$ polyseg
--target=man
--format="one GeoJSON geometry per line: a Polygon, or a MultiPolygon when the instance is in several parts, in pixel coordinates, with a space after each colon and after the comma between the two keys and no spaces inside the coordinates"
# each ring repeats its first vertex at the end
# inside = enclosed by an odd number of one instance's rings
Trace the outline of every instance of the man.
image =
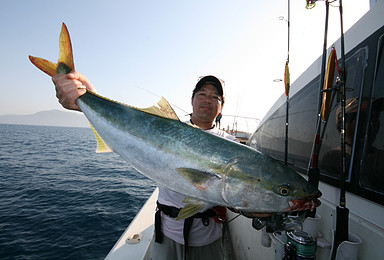
{"type": "MultiPolygon", "coordinates": [[[[185,196],[172,191],[163,187],[159,187],[158,207],[155,218],[155,243],[153,243],[152,259],[156,260],[161,259],[224,259],[221,242],[222,230],[221,220],[226,217],[226,208],[209,205],[192,218],[185,220],[176,220],[177,212],[186,204],[182,202],[185,196]]],[[[222,83],[219,79],[213,76],[205,76],[198,81],[193,91],[191,100],[193,112],[189,123],[193,124],[210,133],[238,142],[236,138],[217,128],[214,123],[216,118],[223,109],[224,101],[224,95],[222,83]]],[[[96,92],[96,90],[87,78],[83,75],[75,71],[65,75],[55,75],[52,79],[56,87],[56,95],[63,107],[68,109],[81,111],[76,103],[76,99],[88,90],[96,92]]]]}
{"type": "MultiPolygon", "coordinates": [[[[199,216],[183,221],[179,221],[175,219],[177,212],[186,205],[183,202],[185,196],[172,191],[163,187],[159,187],[158,210],[160,210],[156,213],[155,230],[160,228],[159,218],[161,218],[161,231],[164,235],[162,240],[157,238],[162,235],[156,232],[156,242],[153,246],[153,250],[152,259],[182,259],[186,253],[187,259],[224,259],[221,242],[222,230],[222,224],[218,219],[213,217],[218,213],[223,219],[226,214],[226,208],[220,207],[213,207],[216,205],[209,205],[200,211],[199,216]]],[[[218,135],[233,141],[238,141],[236,138],[217,128],[214,123],[217,116],[222,110],[224,103],[224,97],[223,88],[220,80],[213,76],[205,76],[198,81],[193,91],[191,101],[193,110],[189,124],[190,123],[195,125],[210,133],[218,135]]]]}

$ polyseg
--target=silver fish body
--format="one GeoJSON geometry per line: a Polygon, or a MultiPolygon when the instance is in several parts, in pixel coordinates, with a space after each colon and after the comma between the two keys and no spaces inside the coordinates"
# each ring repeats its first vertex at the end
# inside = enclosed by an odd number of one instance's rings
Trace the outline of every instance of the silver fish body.
{"type": "Polygon", "coordinates": [[[275,160],[247,146],[236,143],[206,132],[199,128],[193,127],[178,120],[171,119],[156,115],[119,103],[107,99],[95,94],[88,92],[77,100],[78,104],[96,131],[113,151],[117,153],[141,173],[154,181],[160,186],[165,187],[189,197],[205,202],[251,212],[280,212],[296,210],[311,207],[308,203],[319,197],[321,193],[297,173],[275,160]]]}

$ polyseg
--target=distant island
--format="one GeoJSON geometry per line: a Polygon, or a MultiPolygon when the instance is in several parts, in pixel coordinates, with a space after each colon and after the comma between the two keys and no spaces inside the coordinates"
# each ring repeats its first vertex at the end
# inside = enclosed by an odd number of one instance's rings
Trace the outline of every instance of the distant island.
{"type": "Polygon", "coordinates": [[[74,127],[90,127],[89,123],[85,116],[81,113],[73,112],[68,112],[57,110],[49,110],[47,111],[43,111],[28,115],[18,115],[12,114],[4,115],[0,115],[0,124],[10,124],[33,125],[51,126],[74,127]]]}

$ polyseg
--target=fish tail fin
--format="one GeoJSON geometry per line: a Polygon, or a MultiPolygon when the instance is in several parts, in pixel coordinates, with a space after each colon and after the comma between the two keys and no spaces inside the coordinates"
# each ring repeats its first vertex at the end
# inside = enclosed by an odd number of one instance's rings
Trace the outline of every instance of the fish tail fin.
{"type": "Polygon", "coordinates": [[[36,57],[29,55],[29,58],[32,63],[38,68],[50,76],[53,76],[57,74],[57,69],[58,65],[55,63],[49,61],[42,58],[36,57]]]}
{"type": "Polygon", "coordinates": [[[95,135],[97,142],[97,146],[96,153],[105,153],[114,151],[106,144],[106,143],[94,128],[91,124],[91,127],[95,135]]]}
{"type": "Polygon", "coordinates": [[[72,47],[70,38],[68,30],[64,22],[62,26],[59,43],[60,47],[60,54],[59,58],[58,63],[54,63],[47,60],[29,55],[30,61],[38,68],[50,76],[53,76],[57,74],[66,74],[75,69],[74,66],[72,47]]]}
{"type": "MultiPolygon", "coordinates": [[[[60,49],[60,54],[58,62],[58,64],[62,63],[66,65],[70,71],[62,74],[66,74],[68,73],[72,70],[74,70],[74,63],[72,47],[70,36],[67,28],[65,24],[66,23],[62,23],[62,28],[61,30],[59,43],[60,49]]],[[[58,73],[60,73],[59,70],[58,73]]]]}

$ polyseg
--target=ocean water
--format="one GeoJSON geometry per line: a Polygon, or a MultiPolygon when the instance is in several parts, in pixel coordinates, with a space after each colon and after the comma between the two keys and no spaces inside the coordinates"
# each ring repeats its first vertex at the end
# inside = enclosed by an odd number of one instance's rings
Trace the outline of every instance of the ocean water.
{"type": "Polygon", "coordinates": [[[0,124],[0,259],[104,259],[117,240],[138,212],[155,187],[154,183],[140,174],[115,153],[99,154],[94,153],[96,145],[91,128],[73,128],[0,124]]]}

